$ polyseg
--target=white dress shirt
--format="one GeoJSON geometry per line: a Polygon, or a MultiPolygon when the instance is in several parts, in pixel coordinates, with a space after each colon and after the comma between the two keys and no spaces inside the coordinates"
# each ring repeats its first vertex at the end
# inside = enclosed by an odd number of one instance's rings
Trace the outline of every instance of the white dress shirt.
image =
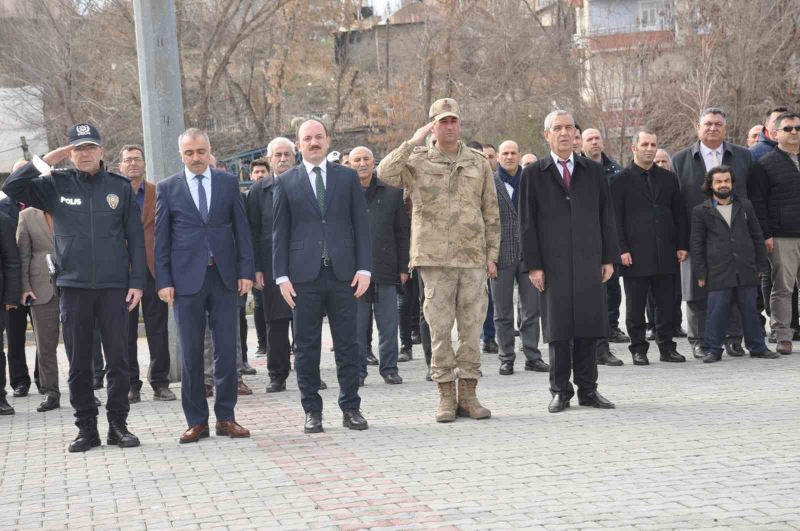
{"type": "MultiPolygon", "coordinates": [[[[327,191],[327,170],[326,166],[327,162],[323,161],[320,165],[314,165],[303,158],[302,163],[305,168],[314,194],[317,195],[316,184],[316,175],[313,171],[314,167],[319,167],[321,170],[321,175],[323,183],[327,191]]],[[[275,283],[278,285],[282,284],[290,280],[288,276],[284,276],[276,278],[275,283]]],[[[364,270],[358,270],[357,273],[371,278],[371,272],[364,270]]]]}
{"type": "MultiPolygon", "coordinates": [[[[563,180],[563,165],[558,161],[564,160],[555,153],[551,151],[551,156],[555,162],[557,168],[563,180]]],[[[569,170],[571,177],[574,173],[574,153],[572,152],[567,160],[567,166],[569,170]]]]}
{"type": "Polygon", "coordinates": [[[713,168],[722,164],[724,152],[724,144],[720,144],[717,148],[713,150],[701,142],[700,143],[700,151],[705,164],[706,173],[713,168]]]}
{"type": "MultiPolygon", "coordinates": [[[[185,167],[184,170],[189,190],[196,207],[200,210],[200,202],[198,190],[199,181],[195,178],[196,174],[192,173],[189,169],[185,167]]],[[[211,170],[209,165],[203,173],[202,183],[205,190],[207,205],[207,212],[210,212],[212,185],[211,170]]]]}

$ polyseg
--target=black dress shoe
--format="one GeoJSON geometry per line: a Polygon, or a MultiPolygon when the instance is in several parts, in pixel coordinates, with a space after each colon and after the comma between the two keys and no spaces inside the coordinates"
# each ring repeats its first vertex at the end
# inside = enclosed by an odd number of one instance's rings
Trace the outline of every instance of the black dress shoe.
{"type": "Polygon", "coordinates": [[[646,353],[641,353],[637,352],[632,354],[633,364],[641,366],[645,365],[649,365],[649,360],[646,353]]]}
{"type": "Polygon", "coordinates": [[[379,365],[379,361],[374,355],[372,352],[368,352],[366,358],[367,365],[370,365],[375,366],[379,365]]]}
{"type": "Polygon", "coordinates": [[[136,447],[140,445],[139,439],[127,429],[126,423],[123,421],[115,420],[109,422],[109,428],[107,436],[107,445],[116,445],[122,448],[127,448],[136,447]]]}
{"type": "Polygon", "coordinates": [[[514,370],[513,363],[509,361],[504,361],[506,362],[501,362],[499,369],[499,374],[502,375],[512,375],[514,374],[514,370]]]}
{"type": "Polygon", "coordinates": [[[781,354],[768,349],[762,352],[750,352],[750,357],[756,358],[773,359],[781,358],[781,354]]]}
{"type": "Polygon", "coordinates": [[[4,396],[0,396],[0,415],[14,415],[15,411],[13,407],[9,404],[4,396]]]}
{"type": "Polygon", "coordinates": [[[432,381],[432,376],[431,369],[432,368],[428,367],[427,372],[425,379],[430,382],[432,381]]]}
{"type": "Polygon", "coordinates": [[[304,426],[304,433],[318,433],[323,432],[322,420],[322,416],[321,412],[315,412],[307,412],[306,414],[304,426]]]}
{"type": "Polygon", "coordinates": [[[177,398],[175,394],[167,387],[159,387],[154,389],[153,396],[153,401],[175,401],[177,398]]]}
{"type": "Polygon", "coordinates": [[[421,344],[421,336],[419,331],[417,330],[412,330],[411,335],[411,343],[414,344],[421,344]]]}
{"type": "Polygon", "coordinates": [[[13,396],[19,398],[28,396],[29,390],[30,389],[26,386],[24,385],[20,385],[15,388],[14,387],[13,396]]]}
{"type": "Polygon", "coordinates": [[[660,361],[664,362],[668,362],[677,363],[686,361],[685,357],[674,350],[671,350],[660,353],[660,361]]]}
{"type": "Polygon", "coordinates": [[[555,394],[552,399],[548,406],[548,412],[553,413],[561,412],[570,407],[570,400],[565,398],[559,394],[555,394]]]}
{"type": "Polygon", "coordinates": [[[716,353],[708,352],[705,357],[702,358],[703,363],[712,363],[721,361],[722,355],[721,353],[716,353]]]}
{"type": "Polygon", "coordinates": [[[655,330],[654,328],[648,328],[646,332],[646,338],[647,340],[652,341],[656,339],[656,335],[655,330]]]}
{"type": "Polygon", "coordinates": [[[729,356],[736,357],[741,357],[745,355],[745,352],[740,343],[736,342],[730,342],[725,345],[726,352],[729,356]]]}
{"type": "Polygon", "coordinates": [[[605,398],[596,390],[583,396],[579,396],[579,405],[589,407],[604,409],[615,409],[615,404],[605,398]]]}
{"type": "Polygon", "coordinates": [[[358,409],[343,410],[343,426],[352,430],[364,430],[368,429],[368,423],[358,409]]]}
{"type": "Polygon", "coordinates": [[[597,351],[596,361],[598,365],[617,366],[623,366],[623,361],[615,357],[613,353],[609,350],[597,351]]]}
{"type": "Polygon", "coordinates": [[[359,376],[359,387],[364,387],[365,385],[366,376],[359,376]]]}
{"type": "Polygon", "coordinates": [[[607,340],[612,343],[627,343],[631,341],[628,335],[621,331],[620,327],[614,327],[611,331],[610,335],[607,340]]]}
{"type": "Polygon", "coordinates": [[[74,441],[68,446],[68,451],[71,453],[85,452],[95,447],[99,447],[102,444],[96,426],[92,428],[90,427],[80,429],[78,434],[74,441]]]}
{"type": "Polygon", "coordinates": [[[139,390],[131,389],[128,394],[128,398],[129,404],[132,404],[141,402],[141,394],[139,390]]]}
{"type": "Polygon", "coordinates": [[[257,370],[254,368],[250,366],[248,362],[244,361],[242,365],[242,374],[247,375],[253,375],[257,374],[257,370]]]}
{"type": "Polygon", "coordinates": [[[673,338],[684,338],[688,337],[688,335],[686,331],[681,327],[677,327],[673,332],[673,338]]]}
{"type": "Polygon", "coordinates": [[[701,343],[698,342],[692,345],[693,357],[696,359],[703,360],[709,353],[708,349],[701,343]]]}
{"type": "Polygon", "coordinates": [[[60,408],[60,400],[56,397],[52,395],[47,395],[45,398],[37,408],[37,412],[44,412],[60,408]]]}
{"type": "Polygon", "coordinates": [[[398,362],[407,362],[413,360],[413,354],[412,347],[406,346],[401,348],[398,357],[398,362]]]}
{"type": "Polygon", "coordinates": [[[326,390],[328,387],[326,383],[321,379],[320,378],[320,383],[319,390],[326,390]]]}
{"type": "Polygon", "coordinates": [[[490,339],[482,341],[482,346],[481,348],[483,353],[499,353],[499,347],[494,339],[490,339]]]}
{"type": "Polygon", "coordinates": [[[262,357],[266,356],[266,346],[264,345],[258,345],[255,354],[258,357],[262,357]]]}
{"type": "Polygon", "coordinates": [[[403,380],[401,376],[400,375],[396,373],[391,373],[393,374],[388,374],[382,377],[387,384],[395,385],[402,384],[403,380]]]}
{"type": "Polygon", "coordinates": [[[93,389],[96,390],[102,389],[104,386],[103,382],[103,378],[102,376],[100,377],[95,377],[93,380],[93,389]]]}
{"type": "Polygon", "coordinates": [[[551,366],[542,359],[538,359],[534,360],[526,360],[524,368],[526,371],[545,372],[549,372],[551,366]]]}
{"type": "Polygon", "coordinates": [[[286,384],[285,380],[275,379],[271,379],[269,384],[267,385],[266,390],[267,393],[274,393],[281,392],[286,390],[286,384]]]}

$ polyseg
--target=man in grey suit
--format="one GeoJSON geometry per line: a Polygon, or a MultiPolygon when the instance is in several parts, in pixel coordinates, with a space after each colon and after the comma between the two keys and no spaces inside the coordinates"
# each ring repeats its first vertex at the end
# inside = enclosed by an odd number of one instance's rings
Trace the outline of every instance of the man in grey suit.
{"type": "Polygon", "coordinates": [[[372,257],[366,202],[357,174],[354,170],[326,161],[330,138],[325,126],[316,120],[307,120],[298,129],[298,146],[303,158],[301,163],[278,177],[274,186],[273,233],[273,275],[284,299],[294,311],[296,345],[295,368],[306,418],[304,429],[306,433],[322,432],[322,400],[319,394],[320,376],[319,370],[322,318],[327,313],[335,347],[337,374],[340,385],[339,405],[343,412],[343,426],[356,430],[365,430],[369,426],[360,412],[360,398],[358,394],[360,359],[356,336],[357,298],[363,296],[370,284],[372,257]]]}
{"type": "MultiPolygon", "coordinates": [[[[710,107],[701,113],[697,129],[698,141],[675,154],[672,159],[673,170],[679,177],[682,194],[686,203],[686,212],[690,215],[694,207],[704,202],[706,198],[702,189],[706,174],[713,167],[724,165],[732,167],[736,178],[734,184],[734,194],[741,199],[747,199],[748,178],[755,164],[749,149],[725,141],[726,133],[726,114],[721,108],[710,107]]],[[[692,257],[690,253],[689,259],[681,263],[682,297],[687,303],[687,317],[689,329],[689,340],[692,345],[694,358],[703,359],[708,353],[703,344],[707,304],[707,294],[705,289],[699,286],[691,264],[692,257]]],[[[727,353],[732,356],[743,356],[741,315],[737,307],[732,311],[725,346],[727,353]]]]}
{"type": "Polygon", "coordinates": [[[500,144],[497,157],[498,166],[494,177],[499,206],[501,229],[500,251],[497,277],[490,280],[491,290],[494,301],[494,321],[499,345],[500,375],[513,375],[515,358],[514,311],[513,297],[515,283],[518,287],[520,318],[520,335],[526,360],[525,371],[549,372],[550,367],[543,359],[538,346],[540,335],[540,295],[528,278],[521,260],[518,213],[519,189],[522,172],[519,148],[516,142],[509,139],[500,144]]]}
{"type": "Polygon", "coordinates": [[[21,304],[31,306],[34,335],[36,341],[40,388],[45,397],[42,403],[38,406],[37,411],[42,412],[60,408],[59,378],[56,351],[58,345],[60,324],[59,299],[50,279],[46,255],[54,255],[53,223],[51,215],[33,207],[21,210],[16,234],[22,269],[22,287],[21,304]]]}

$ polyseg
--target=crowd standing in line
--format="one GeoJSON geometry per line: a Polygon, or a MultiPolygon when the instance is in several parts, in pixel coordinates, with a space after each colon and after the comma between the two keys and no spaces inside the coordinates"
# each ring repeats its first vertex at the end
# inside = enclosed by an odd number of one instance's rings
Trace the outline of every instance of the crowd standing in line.
{"type": "Polygon", "coordinates": [[[528,371],[549,372],[550,412],[564,411],[577,391],[579,405],[605,410],[616,405],[599,393],[597,365],[622,366],[610,343],[628,343],[634,366],[648,366],[649,341],[656,341],[660,362],[685,363],[673,339],[688,336],[694,357],[708,363],[745,355],[771,359],[790,354],[797,329],[797,285],[800,268],[800,116],[784,107],[772,108],[748,134],[745,148],[727,140],[725,111],[709,107],[698,116],[697,141],[671,156],[659,144],[657,131],[641,127],[631,138],[632,162],[624,168],[605,153],[601,130],[579,127],[570,112],[556,109],[544,119],[543,134],[550,150],[540,158],[509,138],[496,144],[463,141],[461,106],[450,97],[432,104],[428,123],[380,161],[366,145],[333,152],[326,124],[312,118],[299,125],[296,142],[282,136],[269,141],[265,158],[250,162],[251,188],[241,194],[238,179],[216,163],[207,133],[190,128],[177,139],[183,170],[155,185],[145,179],[145,151],[140,145],[125,145],[119,152],[117,174],[106,163],[99,130],[84,122],[69,128],[67,145],[15,165],[0,200],[0,321],[8,339],[8,354],[0,347],[0,416],[16,413],[5,397],[8,382],[16,398],[26,397],[33,382],[44,398],[37,411],[46,412],[61,407],[56,346],[60,329],[69,361],[69,394],[79,432],[68,450],[80,453],[100,445],[97,388],[107,381],[107,443],[125,448],[141,444],[128,427],[129,406],[143,399],[137,347],[140,306],[150,355],[147,377],[156,401],[177,400],[169,385],[168,313],[173,307],[183,359],[180,397],[187,425],[178,442],[191,443],[210,436],[208,398],[214,397],[215,435],[239,438],[251,435],[236,419],[237,396],[253,393],[242,377],[256,372],[247,361],[247,323],[243,307],[249,292],[254,298],[259,355],[267,355],[268,393],[285,392],[292,367],[296,373],[306,433],[323,432],[320,362],[323,318],[327,318],[333,338],[343,427],[368,430],[359,394],[372,364],[387,385],[404,383],[397,364],[413,360],[412,344],[422,344],[430,380],[439,388],[436,422],[489,418],[492,412],[477,399],[482,352],[498,354],[500,376],[514,375],[518,336],[528,371]],[[25,360],[25,332],[30,315],[37,347],[33,381],[25,360]],[[626,301],[625,332],[620,328],[621,277],[626,301]],[[682,330],[682,301],[687,303],[688,334],[682,330]],[[378,356],[372,350],[373,320],[377,324],[378,356]],[[539,349],[540,335],[550,348],[547,362],[539,349]],[[762,313],[770,318],[769,338],[762,313]]]}

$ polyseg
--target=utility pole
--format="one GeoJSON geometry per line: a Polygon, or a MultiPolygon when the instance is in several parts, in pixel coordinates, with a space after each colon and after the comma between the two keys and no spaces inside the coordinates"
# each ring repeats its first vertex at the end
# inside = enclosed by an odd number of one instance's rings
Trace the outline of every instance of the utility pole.
{"type": "MultiPolygon", "coordinates": [[[[133,0],[134,14],[144,135],[144,145],[148,179],[157,182],[177,172],[182,166],[177,145],[178,137],[184,130],[184,115],[181,85],[175,0],[133,0]]],[[[169,311],[170,363],[170,381],[180,381],[182,358],[177,337],[177,330],[173,313],[169,311]]]]}

